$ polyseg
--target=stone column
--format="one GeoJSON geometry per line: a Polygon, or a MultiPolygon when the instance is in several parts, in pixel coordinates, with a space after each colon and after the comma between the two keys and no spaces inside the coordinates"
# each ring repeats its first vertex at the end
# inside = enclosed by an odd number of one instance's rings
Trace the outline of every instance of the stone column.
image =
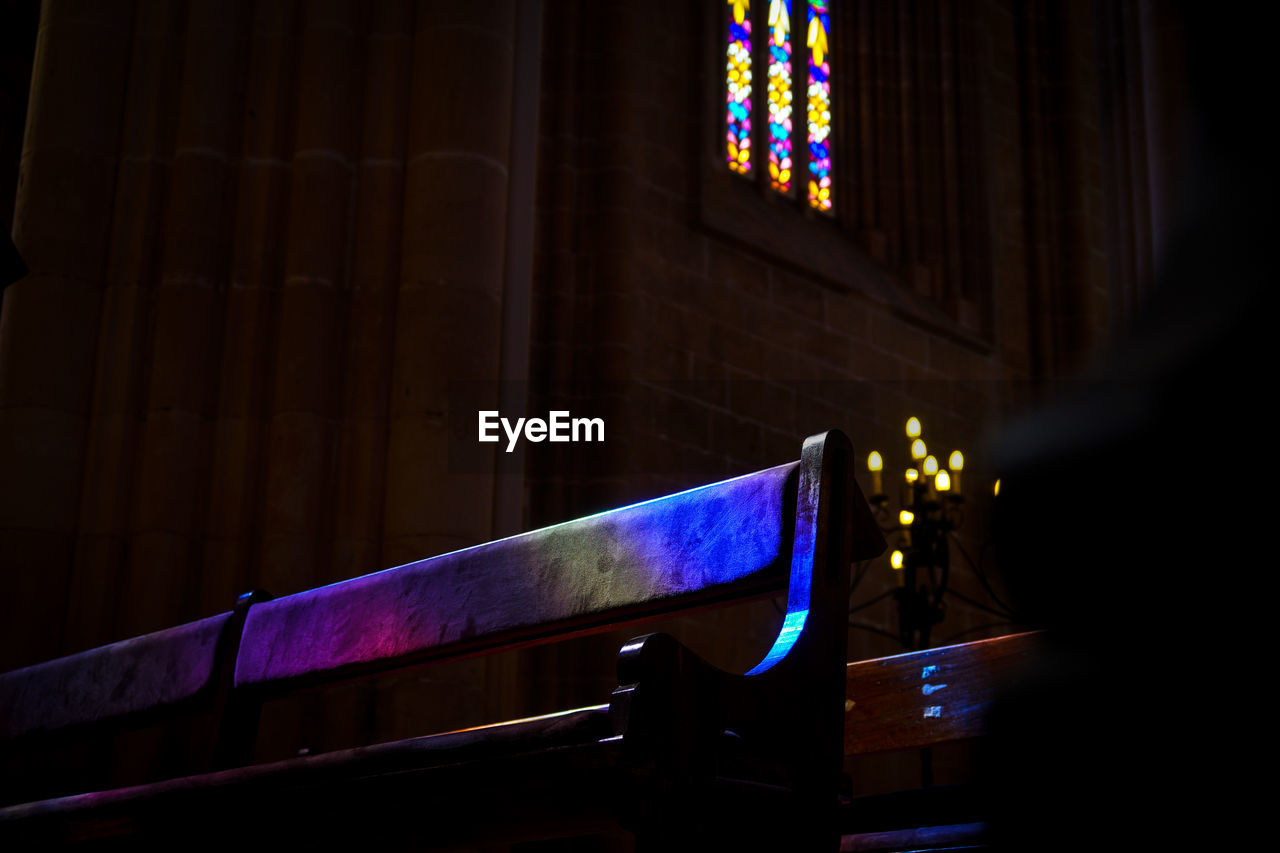
{"type": "Polygon", "coordinates": [[[113,4],[47,2],[42,13],[34,65],[32,90],[15,212],[14,239],[31,273],[5,290],[0,325],[0,468],[7,483],[0,493],[0,565],[5,567],[6,598],[26,617],[5,623],[0,650],[0,671],[59,654],[80,501],[87,422],[91,405],[103,283],[131,43],[131,19],[113,4]]]}
{"type": "Polygon", "coordinates": [[[389,437],[384,559],[388,566],[486,540],[492,528],[493,473],[449,471],[449,382],[493,382],[499,378],[502,292],[504,264],[515,8],[514,0],[482,5],[427,1],[418,5],[411,77],[401,276],[397,303],[389,437]]]}

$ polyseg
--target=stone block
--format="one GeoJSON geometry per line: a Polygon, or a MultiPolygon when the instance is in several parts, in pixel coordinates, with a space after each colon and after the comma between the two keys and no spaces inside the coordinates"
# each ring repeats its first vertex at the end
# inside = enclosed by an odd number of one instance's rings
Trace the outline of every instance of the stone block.
{"type": "Polygon", "coordinates": [[[127,572],[123,580],[119,614],[116,627],[121,637],[132,637],[170,627],[195,617],[188,601],[188,592],[198,582],[199,554],[190,536],[170,530],[151,530],[137,533],[130,541],[127,572]]]}
{"type": "Polygon", "coordinates": [[[208,536],[228,539],[249,536],[254,526],[255,491],[261,463],[260,451],[261,427],[257,421],[241,417],[221,417],[213,425],[210,478],[204,529],[208,536]]]}
{"type": "Polygon", "coordinates": [[[214,410],[222,315],[222,294],[207,286],[184,282],[175,282],[158,287],[154,292],[153,327],[149,364],[151,371],[147,388],[147,407],[152,410],[176,410],[207,415],[214,410]]]}
{"type": "Polygon", "coordinates": [[[349,314],[345,354],[342,365],[342,410],[347,417],[385,418],[390,400],[392,352],[395,329],[395,293],[369,290],[353,290],[349,296],[349,314]]]}
{"type": "Polygon", "coordinates": [[[0,489],[0,529],[24,529],[70,535],[76,527],[83,471],[85,418],[81,415],[49,409],[8,406],[0,409],[0,469],[3,473],[4,488],[0,489]]]}
{"type": "Polygon", "coordinates": [[[131,14],[119,15],[107,5],[77,4],[83,8],[65,15],[51,12],[43,16],[35,53],[24,149],[29,152],[62,149],[102,163],[114,160],[119,142],[122,117],[120,107],[124,100],[130,58],[131,14]]]}
{"type": "Polygon", "coordinates": [[[97,414],[88,425],[88,438],[79,515],[77,529],[79,533],[91,535],[122,535],[127,529],[129,500],[134,474],[134,445],[136,438],[136,417],[131,414],[97,414]]]}
{"type": "Polygon", "coordinates": [[[0,406],[47,408],[69,413],[85,414],[90,409],[101,308],[101,292],[97,284],[60,276],[30,275],[4,289],[3,309],[0,313],[0,406]]]}
{"type": "Polygon", "coordinates": [[[62,652],[62,634],[66,616],[65,605],[75,541],[69,534],[11,526],[5,517],[0,523],[0,565],[5,566],[5,595],[10,608],[21,608],[22,619],[8,618],[0,621],[0,673],[58,657],[62,652]]]}
{"type": "Polygon", "coordinates": [[[163,205],[169,177],[169,165],[154,158],[121,161],[118,170],[111,219],[110,238],[103,275],[107,282],[136,285],[153,279],[159,253],[163,205]]]}
{"type": "Polygon", "coordinates": [[[33,274],[58,275],[82,281],[101,280],[107,255],[115,180],[115,163],[95,154],[87,154],[71,148],[50,147],[43,149],[27,148],[20,165],[18,189],[14,212],[13,240],[33,274]]]}
{"type": "Polygon", "coordinates": [[[447,407],[448,384],[450,380],[496,380],[498,376],[500,318],[498,301],[489,294],[439,283],[402,288],[396,309],[394,364],[391,409],[392,415],[432,413],[442,418],[447,407]]]}
{"type": "Polygon", "coordinates": [[[244,55],[239,16],[231,12],[224,3],[203,1],[190,3],[185,23],[186,36],[182,49],[180,109],[175,133],[175,148],[180,152],[187,149],[211,152],[224,159],[237,149],[240,109],[239,87],[244,77],[244,55]]]}
{"type": "Polygon", "coordinates": [[[276,596],[288,595],[315,587],[321,583],[322,574],[318,566],[318,541],[314,532],[292,533],[264,532],[258,551],[258,559],[252,569],[250,583],[251,587],[267,590],[276,596]]]}
{"type": "Polygon", "coordinates": [[[176,151],[172,164],[164,234],[165,246],[161,271],[164,280],[195,282],[210,286],[226,277],[230,232],[231,197],[234,186],[230,170],[224,157],[207,149],[187,148],[176,151]]]}
{"type": "Polygon", "coordinates": [[[270,305],[266,294],[255,287],[231,287],[223,297],[224,307],[216,410],[222,418],[241,419],[251,417],[260,412],[262,399],[270,377],[263,369],[276,345],[269,324],[270,305]]]}
{"type": "Polygon", "coordinates": [[[212,425],[201,415],[186,410],[150,411],[141,429],[137,457],[136,482],[134,489],[133,525],[135,531],[146,532],[163,531],[187,534],[194,532],[201,521],[197,512],[208,486],[209,446],[212,425]]]}
{"type": "Polygon", "coordinates": [[[278,295],[278,323],[276,330],[272,408],[278,412],[304,412],[330,417],[337,416],[341,394],[345,301],[333,285],[326,281],[290,280],[278,295]]]}
{"type": "Polygon", "coordinates": [[[338,463],[334,497],[333,530],[335,536],[351,543],[376,542],[381,536],[383,502],[386,492],[387,425],[385,418],[348,418],[341,424],[339,436],[338,463]]]}
{"type": "Polygon", "coordinates": [[[286,236],[285,265],[286,280],[306,278],[337,286],[344,284],[349,216],[353,178],[350,167],[328,155],[309,152],[294,159],[286,236]]]}
{"type": "Polygon", "coordinates": [[[318,536],[320,532],[320,516],[323,507],[331,498],[334,440],[334,427],[330,420],[310,412],[280,412],[272,417],[267,425],[263,456],[265,471],[261,524],[264,531],[273,535],[302,536],[318,536]]]}
{"type": "Polygon", "coordinates": [[[451,542],[461,541],[470,544],[487,541],[491,527],[493,476],[486,473],[455,473],[449,470],[449,444],[445,423],[428,414],[395,416],[391,419],[387,457],[386,506],[384,519],[384,535],[388,543],[408,535],[445,537],[451,542]]]}
{"type": "Polygon", "coordinates": [[[66,603],[66,619],[61,654],[72,654],[123,638],[117,634],[116,620],[124,585],[127,551],[124,537],[117,535],[83,535],[77,536],[73,566],[66,603]]]}
{"type": "Polygon", "coordinates": [[[410,161],[405,186],[404,233],[410,237],[403,244],[402,273],[404,280],[417,283],[437,281],[497,294],[501,292],[506,230],[507,177],[504,162],[459,153],[427,155],[410,161]]]}
{"type": "Polygon", "coordinates": [[[363,89],[364,45],[352,29],[355,6],[348,3],[326,14],[322,7],[311,4],[303,7],[305,21],[299,38],[297,91],[298,95],[294,145],[297,152],[324,152],[341,161],[350,161],[359,138],[359,95],[363,89]]]}
{"type": "Polygon", "coordinates": [[[395,287],[398,282],[403,238],[402,221],[404,213],[405,171],[403,161],[362,161],[356,168],[356,185],[354,219],[352,230],[350,284],[353,290],[382,290],[395,287]]]}
{"type": "Polygon", "coordinates": [[[929,364],[929,352],[928,333],[892,316],[881,315],[872,318],[870,342],[875,346],[904,360],[923,366],[929,364]]]}

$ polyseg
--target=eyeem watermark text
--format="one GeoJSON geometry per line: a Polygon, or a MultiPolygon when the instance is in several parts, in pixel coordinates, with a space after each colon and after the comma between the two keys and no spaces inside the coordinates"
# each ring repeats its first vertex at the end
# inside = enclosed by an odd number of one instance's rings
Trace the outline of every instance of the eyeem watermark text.
{"type": "Polygon", "coordinates": [[[478,414],[478,441],[492,443],[500,441],[498,430],[500,425],[507,438],[506,453],[513,451],[522,433],[525,439],[532,442],[549,441],[555,443],[580,442],[604,442],[604,422],[602,418],[571,418],[569,411],[550,411],[546,420],[539,418],[517,418],[514,424],[495,410],[480,410],[478,414]]]}

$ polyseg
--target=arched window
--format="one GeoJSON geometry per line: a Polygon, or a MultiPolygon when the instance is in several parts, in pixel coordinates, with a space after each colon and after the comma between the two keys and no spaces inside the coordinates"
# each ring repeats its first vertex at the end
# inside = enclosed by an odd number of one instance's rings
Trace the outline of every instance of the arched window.
{"type": "Polygon", "coordinates": [[[993,322],[990,195],[995,187],[987,170],[1004,137],[995,132],[1003,116],[980,95],[998,84],[1006,59],[982,48],[990,10],[977,0],[878,3],[838,0],[705,0],[702,13],[708,49],[701,59],[708,107],[704,119],[706,145],[700,152],[699,217],[704,226],[750,247],[752,252],[894,305],[894,310],[977,347],[990,347],[993,322]]]}
{"type": "Polygon", "coordinates": [[[759,43],[753,42],[751,0],[726,0],[730,10],[727,23],[726,74],[726,159],[731,172],[750,177],[753,173],[753,118],[766,128],[768,187],[779,194],[794,198],[796,180],[800,180],[810,207],[827,213],[833,210],[831,151],[832,116],[830,0],[798,0],[805,4],[802,45],[793,44],[793,0],[768,0],[765,30],[759,43]],[[759,64],[766,69],[766,91],[762,106],[753,106],[753,66],[759,64]],[[793,72],[798,46],[808,74],[798,80],[793,72]],[[803,121],[793,122],[794,105],[804,104],[803,121]],[[796,170],[795,151],[804,151],[803,173],[796,170]]]}

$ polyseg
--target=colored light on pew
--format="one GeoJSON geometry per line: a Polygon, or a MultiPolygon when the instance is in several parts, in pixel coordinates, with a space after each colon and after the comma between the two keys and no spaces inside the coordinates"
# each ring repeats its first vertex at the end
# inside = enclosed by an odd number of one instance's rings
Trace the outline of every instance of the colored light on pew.
{"type": "MultiPolygon", "coordinates": [[[[747,672],[748,676],[760,674],[772,668],[786,657],[802,635],[810,609],[810,596],[813,583],[818,544],[818,501],[802,499],[812,491],[806,491],[806,476],[802,475],[793,536],[790,578],[787,599],[787,613],[774,643],[760,663],[747,672]]],[[[802,460],[813,450],[820,448],[816,435],[805,442],[802,460]]]]}
{"type": "Polygon", "coordinates": [[[906,435],[911,438],[915,438],[921,435],[922,428],[921,423],[917,417],[911,416],[906,423],[906,435]]]}
{"type": "Polygon", "coordinates": [[[454,734],[515,726],[521,724],[567,716],[592,711],[605,711],[610,707],[606,704],[576,708],[534,716],[499,722],[479,725],[455,730],[449,733],[454,734]]]}
{"type": "Polygon", "coordinates": [[[899,521],[902,526],[911,526],[914,520],[914,514],[908,510],[901,510],[899,516],[899,521]]]}
{"type": "Polygon", "coordinates": [[[924,459],[928,454],[926,444],[922,439],[916,438],[911,445],[911,453],[913,459],[924,459]]]}
{"type": "Polygon", "coordinates": [[[937,461],[935,457],[930,455],[923,460],[922,467],[923,474],[927,477],[933,477],[938,473],[939,469],[937,461]]]}
{"type": "Polygon", "coordinates": [[[947,470],[939,470],[936,475],[935,482],[935,488],[939,491],[949,491],[951,487],[951,480],[947,470]]]}
{"type": "Polygon", "coordinates": [[[783,625],[773,645],[763,660],[746,674],[751,675],[759,674],[771,668],[779,661],[784,658],[800,637],[806,622],[809,609],[787,612],[783,625]]]}
{"type": "Polygon", "coordinates": [[[1000,493],[1000,486],[1001,482],[999,478],[994,481],[993,488],[993,495],[997,497],[1000,493]]]}
{"type": "Polygon", "coordinates": [[[902,570],[904,563],[904,553],[900,550],[894,550],[890,556],[890,564],[893,570],[902,570]]]}

